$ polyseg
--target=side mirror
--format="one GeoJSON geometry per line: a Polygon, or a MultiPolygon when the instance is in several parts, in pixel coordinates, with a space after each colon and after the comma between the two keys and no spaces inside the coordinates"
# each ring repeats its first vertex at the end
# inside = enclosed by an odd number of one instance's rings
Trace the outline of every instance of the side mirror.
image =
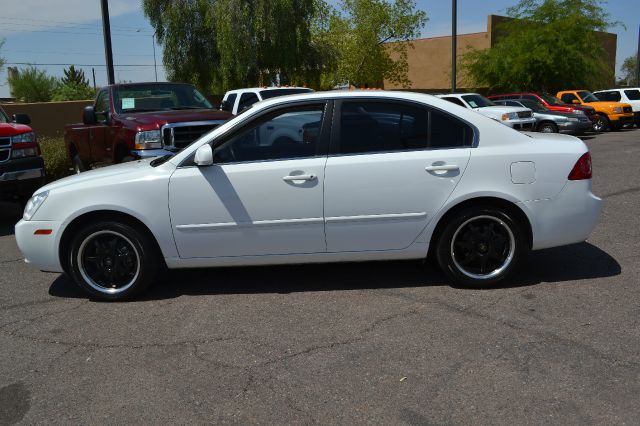
{"type": "Polygon", "coordinates": [[[85,106],[83,112],[83,123],[87,125],[92,125],[97,123],[97,120],[94,107],[92,106],[85,106]]]}
{"type": "Polygon", "coordinates": [[[219,109],[222,111],[230,111],[232,110],[232,106],[228,100],[224,100],[220,105],[219,109]]]}
{"type": "Polygon", "coordinates": [[[570,102],[573,104],[580,104],[580,102],[576,99],[574,99],[570,102]]]}
{"type": "Polygon", "coordinates": [[[195,154],[194,161],[196,165],[200,167],[209,166],[213,165],[213,152],[212,147],[208,144],[204,144],[197,149],[195,154]]]}
{"type": "Polygon", "coordinates": [[[18,113],[12,116],[12,118],[13,122],[18,124],[29,125],[31,124],[31,120],[29,116],[30,115],[18,113]]]}

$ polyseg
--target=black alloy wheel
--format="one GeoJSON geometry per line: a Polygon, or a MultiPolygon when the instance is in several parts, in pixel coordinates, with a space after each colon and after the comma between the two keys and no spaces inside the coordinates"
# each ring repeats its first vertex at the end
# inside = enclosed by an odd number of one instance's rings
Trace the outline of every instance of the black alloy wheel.
{"type": "Polygon", "coordinates": [[[88,225],[78,233],[72,242],[69,255],[70,275],[79,286],[89,293],[102,299],[111,300],[126,299],[137,293],[150,284],[154,279],[161,261],[154,244],[146,234],[135,227],[124,223],[105,221],[88,225]]]}
{"type": "Polygon", "coordinates": [[[522,225],[507,212],[491,207],[472,207],[456,214],[446,225],[437,241],[437,260],[444,273],[456,284],[469,287],[488,287],[508,280],[517,269],[523,258],[529,249],[522,225]]]}

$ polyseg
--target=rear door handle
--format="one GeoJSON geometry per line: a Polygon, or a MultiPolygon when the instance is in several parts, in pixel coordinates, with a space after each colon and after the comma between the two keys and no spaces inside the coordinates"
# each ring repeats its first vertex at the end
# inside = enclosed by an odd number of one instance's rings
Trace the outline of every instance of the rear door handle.
{"type": "Polygon", "coordinates": [[[309,181],[314,180],[318,177],[314,174],[304,174],[300,175],[289,175],[282,178],[283,180],[288,182],[291,181],[309,181]]]}
{"type": "Polygon", "coordinates": [[[424,169],[429,172],[434,171],[450,171],[459,170],[459,167],[456,165],[448,165],[444,164],[446,165],[438,165],[428,166],[424,169]]]}

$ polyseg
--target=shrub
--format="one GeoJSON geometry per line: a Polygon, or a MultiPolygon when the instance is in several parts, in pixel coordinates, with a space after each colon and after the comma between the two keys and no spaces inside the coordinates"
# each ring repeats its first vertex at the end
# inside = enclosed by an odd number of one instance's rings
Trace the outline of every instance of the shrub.
{"type": "Polygon", "coordinates": [[[16,75],[9,75],[8,82],[15,97],[21,101],[26,102],[49,102],[55,89],[58,84],[56,78],[50,76],[43,70],[39,70],[32,65],[20,70],[16,75]]]}
{"type": "Polygon", "coordinates": [[[39,141],[45,165],[45,168],[47,176],[47,182],[51,182],[70,175],[72,166],[66,152],[65,146],[63,138],[59,138],[41,137],[39,141]]]}

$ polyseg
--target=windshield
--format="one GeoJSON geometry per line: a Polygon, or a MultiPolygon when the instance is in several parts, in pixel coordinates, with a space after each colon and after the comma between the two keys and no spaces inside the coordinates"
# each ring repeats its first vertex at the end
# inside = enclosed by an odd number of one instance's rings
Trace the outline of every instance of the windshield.
{"type": "Polygon", "coordinates": [[[540,97],[548,104],[552,106],[565,106],[566,104],[556,97],[547,93],[542,93],[544,94],[540,94],[540,97]]]}
{"type": "Polygon", "coordinates": [[[492,106],[496,106],[496,104],[486,98],[482,96],[477,94],[471,95],[463,95],[462,98],[473,108],[480,108],[492,106]]]}
{"type": "Polygon", "coordinates": [[[116,87],[114,91],[114,103],[117,114],[126,113],[171,110],[192,109],[209,109],[213,108],[206,98],[193,86],[184,84],[143,84],[121,85],[116,87]]]}
{"type": "Polygon", "coordinates": [[[584,101],[582,102],[596,102],[600,101],[597,97],[590,92],[586,91],[580,91],[576,93],[579,95],[578,96],[584,101]]]}
{"type": "Polygon", "coordinates": [[[523,106],[532,110],[535,112],[542,112],[549,111],[549,109],[547,108],[542,104],[538,102],[530,100],[524,99],[523,99],[519,101],[523,106]]]}
{"type": "Polygon", "coordinates": [[[305,93],[310,93],[314,91],[312,89],[300,88],[281,88],[283,89],[278,89],[262,90],[260,93],[261,97],[263,100],[267,99],[281,96],[298,94],[305,93]]]}
{"type": "Polygon", "coordinates": [[[625,90],[625,93],[628,99],[631,100],[640,100],[640,90],[625,90]]]}

